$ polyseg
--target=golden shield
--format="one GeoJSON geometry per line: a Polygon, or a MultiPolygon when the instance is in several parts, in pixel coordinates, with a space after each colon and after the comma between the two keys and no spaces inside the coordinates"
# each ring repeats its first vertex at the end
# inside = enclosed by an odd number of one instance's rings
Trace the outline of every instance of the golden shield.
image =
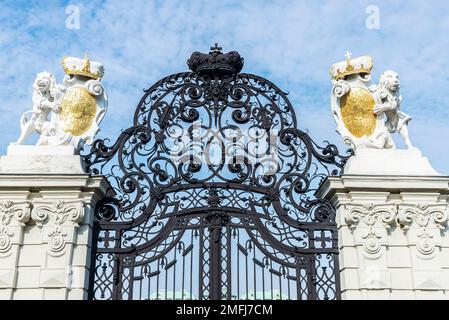
{"type": "Polygon", "coordinates": [[[341,113],[343,122],[350,133],[356,137],[360,138],[366,135],[369,136],[374,132],[376,125],[376,116],[373,112],[373,110],[375,103],[373,96],[366,88],[354,87],[348,93],[342,97],[340,101],[341,113]]]}
{"type": "Polygon", "coordinates": [[[86,89],[79,87],[75,87],[69,89],[62,99],[60,117],[64,123],[64,131],[70,133],[74,136],[79,136],[86,132],[91,126],[96,113],[96,100],[86,89]]]}

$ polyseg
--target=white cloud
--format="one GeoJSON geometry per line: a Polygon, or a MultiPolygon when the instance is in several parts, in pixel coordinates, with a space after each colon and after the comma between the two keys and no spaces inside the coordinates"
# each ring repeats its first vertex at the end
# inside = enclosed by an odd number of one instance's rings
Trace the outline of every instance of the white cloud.
{"type": "Polygon", "coordinates": [[[449,84],[447,54],[449,47],[449,38],[442,35],[449,33],[449,21],[445,14],[449,6],[446,1],[433,1],[431,5],[421,1],[375,1],[380,9],[380,30],[365,29],[365,7],[373,1],[131,1],[109,0],[105,1],[78,1],[70,4],[80,4],[81,30],[69,30],[65,28],[65,4],[47,1],[33,2],[4,2],[0,11],[0,98],[0,118],[9,125],[0,127],[0,152],[4,152],[7,144],[19,134],[18,123],[21,113],[31,107],[31,87],[35,73],[45,69],[54,72],[60,80],[63,74],[59,62],[63,55],[81,55],[88,50],[92,59],[102,61],[106,68],[105,85],[110,95],[110,109],[102,125],[103,135],[114,135],[131,124],[133,111],[142,94],[142,90],[167,74],[187,70],[186,61],[191,52],[196,50],[205,51],[215,42],[219,42],[225,50],[238,50],[245,59],[244,71],[264,75],[289,93],[302,126],[308,128],[318,142],[325,139],[340,144],[328,105],[330,86],[328,68],[333,62],[343,59],[344,52],[349,48],[356,55],[369,53],[375,59],[375,78],[385,69],[397,69],[401,75],[404,100],[403,109],[414,118],[410,129],[412,137],[438,170],[449,174],[449,166],[441,155],[442,150],[449,150],[449,143],[437,138],[447,133],[446,125],[449,114],[449,96],[445,93],[449,84]]]}

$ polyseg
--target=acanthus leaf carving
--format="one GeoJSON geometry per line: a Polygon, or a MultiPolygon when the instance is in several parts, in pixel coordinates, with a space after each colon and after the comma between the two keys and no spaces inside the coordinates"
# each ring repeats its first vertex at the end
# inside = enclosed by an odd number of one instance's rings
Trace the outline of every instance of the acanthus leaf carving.
{"type": "Polygon", "coordinates": [[[448,210],[447,205],[437,204],[432,205],[420,204],[403,204],[399,210],[397,219],[398,223],[405,232],[413,226],[419,229],[416,242],[416,247],[419,253],[425,256],[431,255],[435,251],[436,243],[434,237],[428,229],[436,228],[441,230],[445,228],[448,220],[448,210]]]}
{"type": "Polygon", "coordinates": [[[439,229],[444,229],[448,221],[448,212],[447,208],[443,210],[441,210],[433,211],[432,217],[433,221],[435,224],[439,229]]]}
{"type": "Polygon", "coordinates": [[[38,227],[42,227],[44,223],[48,221],[57,226],[63,225],[67,222],[73,224],[76,228],[79,222],[81,222],[84,216],[84,203],[79,201],[73,202],[69,202],[59,201],[55,203],[39,203],[33,211],[31,215],[32,219],[37,223],[38,227]]]}
{"type": "Polygon", "coordinates": [[[30,204],[27,202],[21,202],[7,201],[5,202],[0,202],[0,224],[5,226],[10,224],[13,219],[21,225],[25,224],[29,220],[30,216],[30,204]]]}
{"type": "Polygon", "coordinates": [[[366,230],[363,231],[362,238],[364,239],[363,246],[368,253],[374,254],[379,252],[381,236],[375,227],[382,223],[385,228],[388,229],[397,223],[405,233],[413,226],[414,229],[418,229],[416,244],[417,251],[423,255],[429,255],[434,252],[436,245],[433,234],[427,229],[444,229],[449,219],[448,209],[447,205],[439,204],[434,204],[430,205],[426,204],[378,204],[368,203],[368,204],[357,206],[347,210],[344,216],[345,221],[350,229],[355,229],[362,221],[365,226],[366,230]]]}
{"type": "Polygon", "coordinates": [[[361,221],[370,227],[373,227],[376,223],[381,222],[386,229],[390,228],[394,223],[397,209],[395,204],[392,208],[390,203],[388,207],[384,204],[378,204],[370,203],[360,206],[354,207],[347,211],[345,215],[345,220],[348,225],[351,229],[355,228],[357,224],[361,221]]]}
{"type": "Polygon", "coordinates": [[[16,234],[9,228],[13,223],[17,226],[23,227],[30,217],[30,205],[27,201],[23,202],[6,201],[4,202],[0,202],[0,253],[4,254],[5,253],[9,252],[12,246],[11,238],[16,234]]]}
{"type": "Polygon", "coordinates": [[[64,228],[68,226],[74,228],[79,227],[78,223],[82,221],[84,217],[84,202],[78,200],[73,202],[58,201],[54,203],[38,203],[40,202],[35,203],[35,208],[31,214],[32,219],[35,221],[37,226],[41,228],[45,225],[47,229],[46,232],[49,238],[48,241],[48,250],[50,254],[55,255],[61,254],[66,246],[68,234],[64,228]]]}
{"type": "Polygon", "coordinates": [[[447,223],[449,218],[447,206],[438,204],[434,206],[423,204],[416,204],[414,205],[404,205],[400,207],[397,216],[397,221],[398,223],[404,231],[409,229],[413,223],[422,228],[433,226],[443,230],[447,223]]]}
{"type": "Polygon", "coordinates": [[[363,240],[363,249],[369,254],[376,254],[380,252],[381,248],[382,233],[379,230],[379,223],[384,229],[389,229],[394,224],[397,210],[397,206],[395,205],[388,204],[388,208],[385,204],[368,203],[361,206],[352,207],[349,211],[346,211],[345,220],[350,229],[354,229],[362,222],[367,228],[364,229],[361,236],[363,240]]]}

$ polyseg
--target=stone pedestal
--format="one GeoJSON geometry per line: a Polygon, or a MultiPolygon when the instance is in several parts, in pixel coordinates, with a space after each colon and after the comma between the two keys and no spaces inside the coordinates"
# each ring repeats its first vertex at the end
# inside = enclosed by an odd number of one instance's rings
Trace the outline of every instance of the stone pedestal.
{"type": "Polygon", "coordinates": [[[55,174],[59,173],[66,174],[84,174],[84,170],[81,158],[76,152],[73,146],[44,146],[22,145],[14,145],[12,144],[8,146],[7,155],[0,157],[0,173],[26,173],[55,174]]]}
{"type": "Polygon", "coordinates": [[[387,152],[383,158],[376,158],[381,164],[369,160],[357,171],[354,163],[362,164],[359,159],[352,159],[346,167],[351,174],[347,173],[340,177],[327,177],[317,193],[333,202],[337,211],[337,222],[339,231],[340,269],[342,299],[449,299],[449,239],[447,222],[448,218],[449,177],[434,175],[424,175],[424,172],[432,173],[432,169],[420,155],[413,159],[403,159],[401,172],[415,171],[416,175],[398,175],[398,160],[391,160],[391,156],[402,157],[401,152],[392,155],[387,152]],[[416,165],[420,160],[422,165],[416,165]],[[387,174],[380,174],[379,170],[387,174]]]}
{"type": "Polygon", "coordinates": [[[92,177],[83,172],[80,159],[69,147],[12,146],[8,150],[8,155],[0,157],[0,299],[86,299],[89,275],[92,221],[94,204],[102,197],[108,186],[103,177],[92,177]]]}
{"type": "Polygon", "coordinates": [[[387,175],[398,176],[438,176],[439,174],[430,164],[427,158],[423,156],[420,150],[416,149],[361,149],[356,151],[356,155],[351,157],[348,161],[345,167],[345,174],[364,175],[376,175],[383,176],[387,175]]]}

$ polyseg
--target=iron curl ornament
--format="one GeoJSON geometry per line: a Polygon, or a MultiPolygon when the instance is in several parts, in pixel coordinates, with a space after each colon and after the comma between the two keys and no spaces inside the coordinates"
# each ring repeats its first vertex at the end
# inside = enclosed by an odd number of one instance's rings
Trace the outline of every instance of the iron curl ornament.
{"type": "Polygon", "coordinates": [[[339,299],[337,230],[334,207],[326,200],[315,197],[315,192],[325,177],[340,174],[347,157],[340,155],[335,145],[318,146],[305,131],[298,129],[295,113],[286,93],[268,80],[253,74],[241,73],[243,58],[235,51],[224,54],[216,44],[208,54],[194,52],[188,61],[191,72],[173,74],[158,81],[145,92],[135,111],[133,125],[122,132],[115,142],[97,139],[82,157],[91,174],[106,176],[111,186],[108,196],[99,201],[95,209],[93,262],[90,295],[92,299],[339,299]]]}

